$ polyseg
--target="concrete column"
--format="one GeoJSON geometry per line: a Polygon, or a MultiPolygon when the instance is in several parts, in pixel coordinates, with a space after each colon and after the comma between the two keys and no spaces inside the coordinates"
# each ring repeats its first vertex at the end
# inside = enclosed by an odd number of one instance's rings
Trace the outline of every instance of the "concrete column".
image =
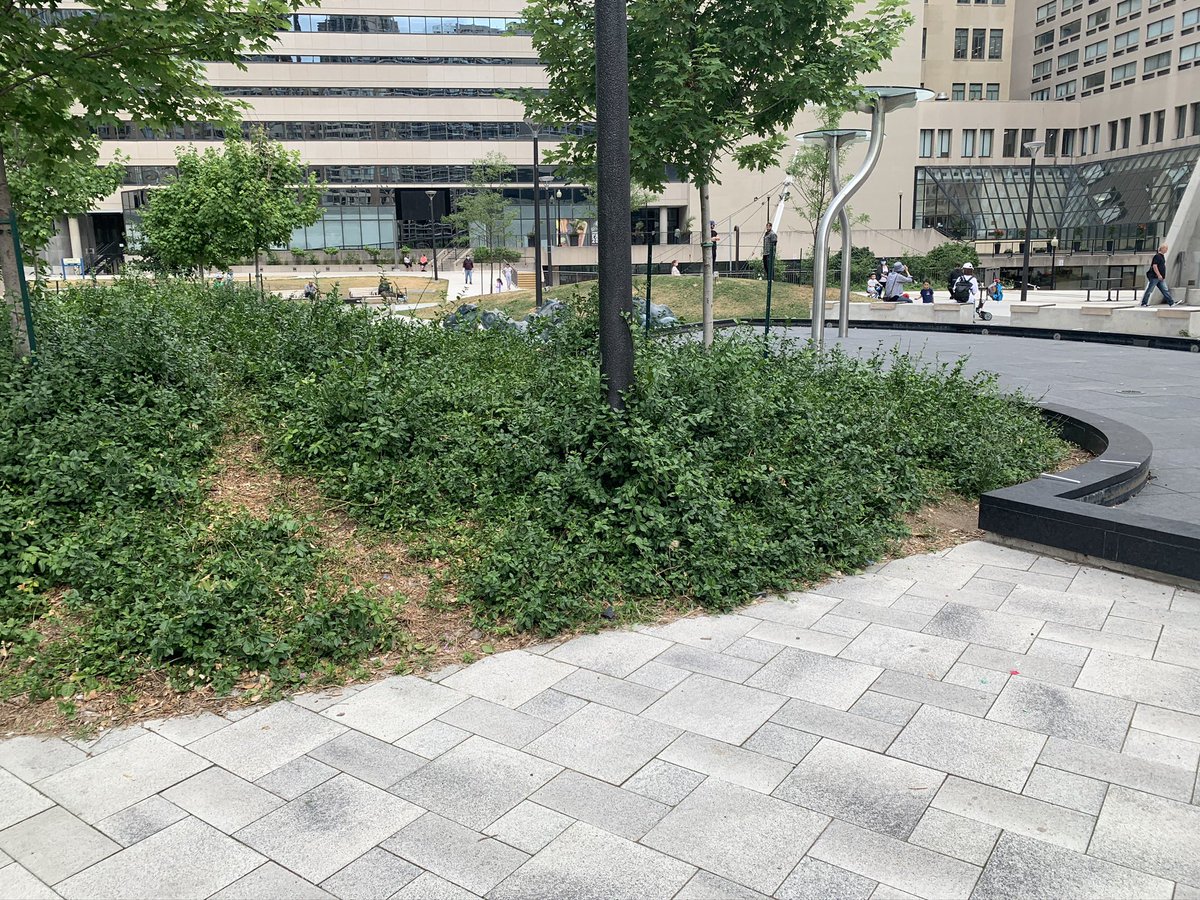
{"type": "Polygon", "coordinates": [[[657,243],[664,246],[667,242],[668,236],[667,231],[668,215],[668,211],[667,207],[659,207],[658,212],[658,226],[657,243]]]}
{"type": "Polygon", "coordinates": [[[79,221],[77,216],[68,216],[67,220],[69,239],[69,256],[77,258],[82,258],[84,251],[79,221]]]}

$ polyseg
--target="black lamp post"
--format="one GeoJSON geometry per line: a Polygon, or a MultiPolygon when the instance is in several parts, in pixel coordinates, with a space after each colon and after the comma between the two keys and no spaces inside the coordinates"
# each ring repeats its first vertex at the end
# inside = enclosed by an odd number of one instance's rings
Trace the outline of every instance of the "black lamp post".
{"type": "Polygon", "coordinates": [[[543,295],[541,253],[541,225],[540,220],[539,141],[540,125],[530,120],[526,120],[526,124],[532,134],[533,150],[533,171],[534,239],[535,305],[539,310],[543,304],[543,295]]]}
{"type": "Polygon", "coordinates": [[[1051,268],[1051,290],[1056,290],[1056,259],[1057,249],[1059,245],[1059,240],[1057,236],[1053,236],[1050,240],[1050,244],[1052,257],[1051,268]]]}
{"type": "MultiPolygon", "coordinates": [[[[545,200],[545,214],[547,253],[547,283],[552,286],[554,285],[553,252],[553,242],[551,238],[551,221],[552,208],[550,191],[548,185],[545,189],[546,193],[545,200]]],[[[552,176],[545,176],[541,181],[548,183],[553,180],[552,176]]]]}
{"type": "Polygon", "coordinates": [[[561,247],[561,202],[563,194],[561,189],[556,189],[555,194],[555,198],[556,202],[555,207],[555,245],[561,247]]]}
{"type": "Polygon", "coordinates": [[[429,200],[430,209],[431,239],[434,274],[434,281],[439,281],[438,264],[438,254],[436,236],[436,226],[434,208],[434,198],[437,192],[433,189],[424,191],[429,200]]]}
{"type": "Polygon", "coordinates": [[[1035,185],[1035,172],[1037,155],[1045,146],[1045,141],[1032,141],[1023,144],[1024,150],[1029,153],[1030,161],[1028,184],[1028,194],[1025,221],[1025,234],[1020,301],[1025,302],[1027,297],[1030,263],[1030,255],[1032,235],[1032,221],[1035,185]]]}

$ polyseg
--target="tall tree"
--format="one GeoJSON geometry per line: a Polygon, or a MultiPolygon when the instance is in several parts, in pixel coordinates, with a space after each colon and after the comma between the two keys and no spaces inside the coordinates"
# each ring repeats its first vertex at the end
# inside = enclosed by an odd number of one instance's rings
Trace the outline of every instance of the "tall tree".
{"type": "Polygon", "coordinates": [[[320,199],[322,188],[313,174],[307,174],[299,154],[268,138],[259,127],[245,141],[240,134],[228,137],[223,148],[206,148],[202,153],[190,147],[177,151],[177,175],[163,187],[152,191],[142,216],[140,252],[157,268],[170,271],[224,267],[239,259],[254,258],[257,273],[261,253],[269,247],[287,245],[295,228],[313,224],[321,217],[320,199]]]}
{"type": "MultiPolygon", "coordinates": [[[[241,54],[266,51],[272,44],[282,17],[300,6],[302,0],[90,0],[88,10],[63,9],[57,0],[0,0],[0,121],[17,127],[35,147],[55,161],[88,159],[95,126],[128,121],[152,126],[190,120],[227,120],[234,106],[205,81],[204,61],[240,64],[241,54]]],[[[29,353],[12,235],[7,228],[0,230],[0,260],[14,352],[20,357],[29,353]]],[[[6,218],[14,203],[9,181],[12,169],[7,160],[8,132],[0,133],[0,218],[6,218]]]]}
{"type": "MultiPolygon", "coordinates": [[[[719,181],[721,159],[730,154],[739,166],[762,171],[774,162],[788,139],[785,131],[806,103],[847,105],[860,75],[876,70],[891,53],[911,19],[902,0],[885,0],[858,16],[854,0],[749,0],[631,0],[628,6],[630,115],[633,180],[650,190],[662,190],[668,165],[693,182],[699,192],[701,223],[707,245],[710,215],[709,188],[719,181]]],[[[522,96],[528,116],[542,122],[593,122],[595,115],[594,6],[581,0],[530,0],[525,9],[525,21],[548,75],[549,89],[543,96],[527,90],[522,96]]],[[[568,136],[548,155],[579,173],[594,169],[595,135],[568,136]]],[[[711,249],[703,253],[704,341],[711,344],[713,274],[711,249]]]]}

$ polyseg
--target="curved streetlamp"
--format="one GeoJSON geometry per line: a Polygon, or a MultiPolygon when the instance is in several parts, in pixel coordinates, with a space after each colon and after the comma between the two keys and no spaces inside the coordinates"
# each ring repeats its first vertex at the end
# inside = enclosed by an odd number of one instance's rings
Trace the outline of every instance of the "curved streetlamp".
{"type": "Polygon", "coordinates": [[[1035,174],[1037,155],[1045,146],[1045,141],[1031,141],[1023,144],[1023,149],[1030,155],[1030,163],[1028,183],[1028,191],[1025,221],[1024,247],[1020,301],[1025,302],[1027,298],[1029,276],[1032,233],[1031,233],[1035,187],[1035,174]]]}
{"type": "Polygon", "coordinates": [[[857,111],[871,113],[870,140],[862,166],[834,196],[818,224],[814,255],[814,289],[812,317],[812,341],[819,348],[823,345],[829,237],[835,217],[839,217],[850,198],[859,190],[878,162],[884,136],[884,122],[888,112],[913,106],[917,102],[934,98],[934,92],[923,88],[888,86],[871,86],[863,89],[865,96],[857,111]]]}
{"type": "Polygon", "coordinates": [[[533,145],[533,177],[532,181],[534,214],[534,232],[535,308],[541,309],[543,302],[542,268],[541,261],[541,233],[539,196],[541,187],[539,180],[540,163],[539,158],[539,144],[540,124],[526,118],[525,123],[531,132],[533,145]]]}
{"type": "MultiPolygon", "coordinates": [[[[824,143],[828,157],[828,170],[831,194],[836,196],[840,190],[839,156],[842,149],[852,143],[870,137],[870,132],[858,129],[825,129],[798,134],[798,140],[824,143]]],[[[839,335],[845,337],[848,332],[851,275],[850,262],[852,247],[849,215],[844,206],[839,212],[839,224],[842,236],[841,287],[839,309],[839,335]]]]}
{"type": "Polygon", "coordinates": [[[436,226],[434,210],[434,198],[437,192],[431,189],[424,191],[429,200],[430,209],[431,239],[435,282],[439,280],[438,267],[438,252],[436,236],[436,226]]]}

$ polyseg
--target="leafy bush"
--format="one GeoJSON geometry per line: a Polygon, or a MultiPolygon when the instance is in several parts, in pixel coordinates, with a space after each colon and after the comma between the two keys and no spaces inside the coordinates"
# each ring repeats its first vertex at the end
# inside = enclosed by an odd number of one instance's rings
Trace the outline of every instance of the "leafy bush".
{"type": "Polygon", "coordinates": [[[1060,456],[1063,447],[1027,402],[1003,396],[992,378],[966,375],[960,365],[927,368],[899,353],[862,361],[786,345],[764,359],[761,340],[723,336],[708,353],[690,341],[639,342],[638,386],[623,417],[602,403],[597,367],[595,297],[578,299],[559,326],[534,325],[529,335],[420,327],[327,302],[289,304],[248,290],[131,284],[79,289],[40,303],[43,349],[39,365],[18,367],[0,387],[0,638],[34,663],[8,669],[9,690],[127,679],[152,666],[228,685],[241,671],[267,671],[283,682],[324,661],[349,661],[393,638],[387,611],[365,597],[322,583],[316,549],[304,527],[283,509],[265,523],[217,513],[202,504],[201,474],[231,416],[248,418],[261,429],[279,465],[313,475],[362,522],[400,532],[413,544],[450,561],[459,591],[495,628],[557,630],[594,619],[602,607],[688,597],[712,609],[728,609],[759,591],[866,565],[904,532],[901,515],[947,490],[972,494],[1033,476],[1060,456]]]}

